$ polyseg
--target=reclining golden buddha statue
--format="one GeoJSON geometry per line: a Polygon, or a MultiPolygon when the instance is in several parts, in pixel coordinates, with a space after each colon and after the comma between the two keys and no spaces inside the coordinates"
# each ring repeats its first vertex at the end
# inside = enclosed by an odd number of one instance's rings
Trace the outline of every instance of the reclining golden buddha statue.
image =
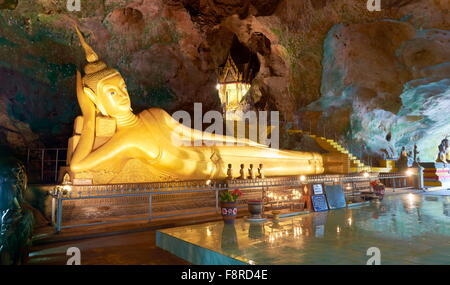
{"type": "Polygon", "coordinates": [[[77,70],[77,98],[83,115],[75,119],[74,136],[69,140],[68,161],[70,178],[88,184],[127,183],[190,180],[227,179],[227,168],[230,163],[236,171],[241,164],[264,165],[264,173],[266,177],[279,176],[319,174],[324,172],[323,154],[273,149],[247,139],[238,139],[234,137],[218,135],[189,128],[178,122],[162,109],[151,108],[136,115],[132,112],[130,99],[124,80],[118,71],[108,67],[85,41],[80,31],[76,28],[81,44],[85,51],[88,63],[85,67],[83,76],[77,70]],[[217,142],[216,146],[188,146],[175,143],[172,134],[178,130],[182,130],[186,140],[199,140],[217,142]]]}

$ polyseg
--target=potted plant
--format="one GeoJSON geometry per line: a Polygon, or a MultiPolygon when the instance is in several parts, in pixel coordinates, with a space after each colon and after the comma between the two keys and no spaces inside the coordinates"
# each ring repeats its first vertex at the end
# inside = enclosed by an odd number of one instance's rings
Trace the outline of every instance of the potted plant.
{"type": "Polygon", "coordinates": [[[237,214],[237,210],[236,201],[242,194],[241,190],[236,189],[232,191],[226,190],[221,192],[219,196],[221,204],[221,212],[223,219],[226,224],[234,224],[237,214]]]}
{"type": "Polygon", "coordinates": [[[383,198],[385,193],[385,188],[384,184],[383,184],[378,180],[373,180],[375,181],[371,181],[370,184],[373,189],[375,194],[378,198],[380,201],[384,199],[383,198]]]}

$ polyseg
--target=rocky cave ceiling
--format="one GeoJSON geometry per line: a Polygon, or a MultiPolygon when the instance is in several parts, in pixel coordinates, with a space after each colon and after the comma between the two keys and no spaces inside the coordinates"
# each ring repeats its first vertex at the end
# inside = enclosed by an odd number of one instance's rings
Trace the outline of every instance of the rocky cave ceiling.
{"type": "Polygon", "coordinates": [[[411,147],[416,142],[422,150],[422,159],[433,159],[437,142],[450,131],[445,111],[450,104],[450,33],[450,19],[448,2],[439,0],[384,0],[382,12],[368,13],[364,1],[354,0],[101,0],[82,1],[81,12],[67,12],[65,1],[41,0],[2,0],[0,7],[0,143],[20,148],[31,146],[64,147],[72,129],[73,120],[79,111],[76,103],[74,73],[84,62],[83,54],[71,25],[78,24],[89,42],[109,65],[119,69],[127,80],[135,112],[155,105],[171,112],[182,109],[192,112],[194,102],[203,102],[203,111],[220,109],[217,93],[217,68],[224,63],[235,39],[257,56],[260,66],[249,95],[256,110],[279,110],[283,119],[291,121],[299,119],[304,124],[323,130],[345,142],[354,142],[355,146],[366,144],[370,152],[378,155],[397,151],[404,145],[411,147]]]}

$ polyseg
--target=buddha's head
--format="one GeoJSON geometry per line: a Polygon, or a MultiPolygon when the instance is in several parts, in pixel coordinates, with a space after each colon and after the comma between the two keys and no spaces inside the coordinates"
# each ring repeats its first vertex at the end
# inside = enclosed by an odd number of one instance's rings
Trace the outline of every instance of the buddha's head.
{"type": "Polygon", "coordinates": [[[76,30],[80,39],[81,44],[85,51],[88,63],[84,68],[84,75],[82,79],[83,91],[94,103],[100,113],[105,116],[118,117],[126,115],[131,112],[131,104],[125,81],[118,71],[107,66],[103,61],[99,60],[98,55],[93,50],[85,41],[83,36],[76,26],[76,30]]]}

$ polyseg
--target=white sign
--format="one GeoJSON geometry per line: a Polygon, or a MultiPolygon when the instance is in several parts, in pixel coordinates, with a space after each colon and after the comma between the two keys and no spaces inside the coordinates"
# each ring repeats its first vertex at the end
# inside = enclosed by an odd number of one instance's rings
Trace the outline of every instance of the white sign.
{"type": "Polygon", "coordinates": [[[314,195],[319,195],[323,194],[323,189],[322,184],[314,184],[313,187],[313,191],[314,195]]]}

